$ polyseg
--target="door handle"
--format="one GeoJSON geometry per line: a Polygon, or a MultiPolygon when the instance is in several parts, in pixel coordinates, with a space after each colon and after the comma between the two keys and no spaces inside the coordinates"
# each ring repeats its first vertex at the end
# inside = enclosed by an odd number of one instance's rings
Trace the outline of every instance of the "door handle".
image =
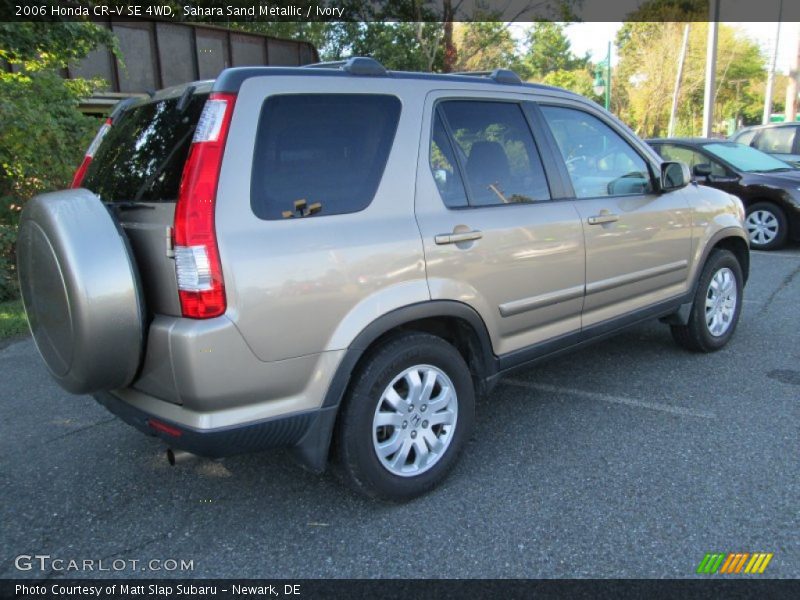
{"type": "Polygon", "coordinates": [[[595,216],[588,217],[588,224],[593,225],[610,223],[618,221],[619,217],[618,215],[609,213],[602,213],[595,216]]]}
{"type": "Polygon", "coordinates": [[[477,240],[482,238],[482,232],[477,230],[462,232],[457,233],[441,234],[435,236],[434,240],[437,245],[443,245],[477,240]]]}

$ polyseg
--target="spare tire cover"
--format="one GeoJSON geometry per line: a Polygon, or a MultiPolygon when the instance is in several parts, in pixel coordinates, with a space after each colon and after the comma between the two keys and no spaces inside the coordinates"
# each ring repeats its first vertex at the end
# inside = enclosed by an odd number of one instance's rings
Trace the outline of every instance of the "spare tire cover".
{"type": "Polygon", "coordinates": [[[57,382],[67,391],[78,394],[121,388],[131,383],[138,370],[144,345],[144,305],[138,275],[126,236],[100,199],[86,189],[76,189],[37,196],[28,202],[22,214],[17,243],[18,270],[23,302],[37,348],[57,382]]]}

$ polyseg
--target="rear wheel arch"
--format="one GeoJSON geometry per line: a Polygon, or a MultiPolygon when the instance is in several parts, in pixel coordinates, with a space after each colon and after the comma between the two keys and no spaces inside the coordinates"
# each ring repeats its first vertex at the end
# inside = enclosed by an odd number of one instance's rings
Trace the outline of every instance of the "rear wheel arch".
{"type": "Polygon", "coordinates": [[[470,368],[476,383],[476,390],[480,390],[484,380],[495,374],[496,370],[491,342],[486,325],[476,311],[464,303],[453,301],[431,301],[399,308],[383,315],[372,322],[353,340],[339,366],[326,395],[323,407],[338,406],[348,386],[351,377],[368,352],[399,333],[413,331],[429,333],[445,340],[456,348],[470,368]]]}
{"type": "Polygon", "coordinates": [[[476,395],[487,391],[497,372],[496,362],[487,328],[477,311],[460,301],[436,300],[411,305],[394,310],[379,317],[362,330],[349,346],[332,379],[313,427],[294,448],[295,454],[300,463],[312,471],[319,472],[325,470],[330,456],[332,435],[337,422],[340,404],[352,383],[352,377],[372,351],[398,335],[412,331],[429,333],[441,338],[454,346],[464,359],[470,370],[476,395]]]}

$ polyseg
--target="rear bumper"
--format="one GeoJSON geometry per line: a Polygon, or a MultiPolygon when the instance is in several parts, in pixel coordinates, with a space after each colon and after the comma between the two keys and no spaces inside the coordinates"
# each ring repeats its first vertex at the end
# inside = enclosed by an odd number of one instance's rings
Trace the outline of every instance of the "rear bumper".
{"type": "Polygon", "coordinates": [[[102,392],[93,395],[97,401],[124,421],[149,435],[160,437],[170,447],[187,451],[197,455],[215,458],[279,447],[291,447],[302,465],[315,472],[321,472],[325,467],[337,407],[320,408],[231,426],[212,428],[196,428],[155,415],[131,404],[111,393],[102,392]]]}
{"type": "Polygon", "coordinates": [[[261,361],[252,351],[233,322],[226,316],[202,320],[156,315],[148,329],[146,349],[139,376],[131,386],[117,395],[144,410],[199,428],[220,427],[311,410],[320,407],[331,379],[345,350],[323,352],[268,362],[261,361]],[[164,401],[181,409],[172,414],[164,401]],[[149,403],[148,398],[158,400],[149,403]]]}

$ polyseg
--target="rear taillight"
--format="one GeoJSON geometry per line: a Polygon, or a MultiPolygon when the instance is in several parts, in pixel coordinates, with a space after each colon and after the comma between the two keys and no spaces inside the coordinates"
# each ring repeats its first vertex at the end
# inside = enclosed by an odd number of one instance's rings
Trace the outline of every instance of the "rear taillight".
{"type": "Polygon", "coordinates": [[[91,162],[95,153],[112,124],[112,119],[108,118],[98,131],[86,152],[83,161],[75,173],[71,184],[71,188],[79,188],[82,184],[84,178],[89,165],[91,162]]]}
{"type": "Polygon", "coordinates": [[[212,93],[206,102],[197,126],[182,176],[176,209],[174,233],[176,270],[181,307],[183,316],[191,318],[211,318],[223,314],[226,309],[226,300],[220,259],[216,239],[214,217],[218,181],[227,134],[236,98],[234,94],[212,93]]]}

